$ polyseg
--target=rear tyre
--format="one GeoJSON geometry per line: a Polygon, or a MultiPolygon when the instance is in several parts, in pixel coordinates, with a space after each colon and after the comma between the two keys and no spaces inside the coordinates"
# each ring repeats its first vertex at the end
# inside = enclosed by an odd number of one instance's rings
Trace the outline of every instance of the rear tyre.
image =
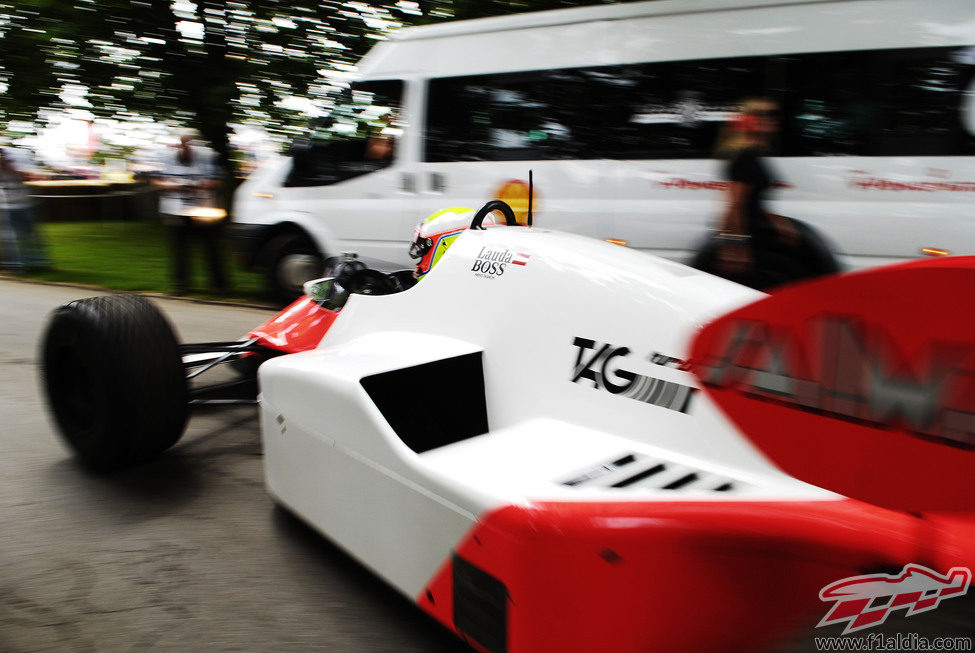
{"type": "Polygon", "coordinates": [[[42,342],[43,383],[49,405],[62,437],[87,467],[100,472],[122,468],[154,457],[177,442],[185,429],[188,413],[188,389],[177,339],[168,321],[157,308],[144,297],[133,295],[112,295],[73,301],[54,310],[42,342]]]}
{"type": "Polygon", "coordinates": [[[324,269],[324,259],[314,244],[306,235],[292,233],[278,236],[267,245],[268,274],[267,278],[269,289],[276,300],[283,304],[291,303],[301,296],[303,284],[307,281],[321,277],[324,269]]]}

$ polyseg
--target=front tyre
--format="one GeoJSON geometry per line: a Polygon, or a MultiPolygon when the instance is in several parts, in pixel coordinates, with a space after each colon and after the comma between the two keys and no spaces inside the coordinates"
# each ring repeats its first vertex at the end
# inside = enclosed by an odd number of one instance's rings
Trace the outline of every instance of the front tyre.
{"type": "Polygon", "coordinates": [[[153,458],[177,442],[185,429],[188,413],[188,389],[177,339],[170,324],[160,311],[144,297],[133,295],[112,295],[72,301],[54,310],[42,342],[43,383],[49,405],[62,437],[85,465],[96,471],[111,471],[153,458]]]}

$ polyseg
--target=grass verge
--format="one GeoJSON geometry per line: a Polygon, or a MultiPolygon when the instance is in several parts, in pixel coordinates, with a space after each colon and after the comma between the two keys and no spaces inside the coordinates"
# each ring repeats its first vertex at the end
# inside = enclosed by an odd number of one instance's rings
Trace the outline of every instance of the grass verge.
{"type": "MultiPolygon", "coordinates": [[[[42,223],[38,225],[44,238],[52,264],[51,270],[20,272],[19,277],[48,281],[75,283],[98,286],[113,290],[151,292],[166,294],[173,292],[171,238],[164,225],[156,222],[136,221],[107,221],[103,222],[64,222],[42,223]]],[[[228,294],[218,296],[212,291],[203,250],[199,243],[194,243],[191,252],[189,297],[268,303],[263,276],[244,270],[230,256],[229,247],[225,248],[225,263],[232,288],[228,294]]]]}

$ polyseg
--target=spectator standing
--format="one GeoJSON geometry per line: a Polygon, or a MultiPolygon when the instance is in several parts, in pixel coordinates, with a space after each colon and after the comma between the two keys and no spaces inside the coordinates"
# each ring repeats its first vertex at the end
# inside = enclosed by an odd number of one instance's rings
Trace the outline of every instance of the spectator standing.
{"type": "Polygon", "coordinates": [[[25,269],[41,269],[50,265],[41,236],[36,227],[34,202],[25,183],[31,176],[27,171],[31,168],[28,158],[15,149],[7,147],[0,147],[0,222],[0,264],[5,268],[17,271],[25,269]]]}
{"type": "Polygon", "coordinates": [[[174,266],[173,273],[176,294],[185,294],[189,289],[190,249],[194,241],[200,241],[205,251],[213,291],[221,295],[228,290],[222,247],[223,226],[226,214],[220,207],[217,198],[221,183],[219,171],[215,163],[215,154],[209,149],[193,143],[193,133],[185,132],[180,135],[180,144],[167,156],[160,174],[153,183],[161,190],[160,214],[171,233],[174,266]]]}
{"type": "Polygon", "coordinates": [[[796,228],[788,218],[770,213],[766,207],[768,191],[779,181],[766,158],[772,139],[778,130],[778,106],[768,98],[747,100],[729,126],[718,148],[718,155],[726,158],[724,170],[728,185],[725,209],[720,221],[716,248],[711,253],[715,260],[702,265],[695,265],[755,288],[764,289],[783,281],[776,276],[783,263],[799,243],[800,237],[796,228]]]}

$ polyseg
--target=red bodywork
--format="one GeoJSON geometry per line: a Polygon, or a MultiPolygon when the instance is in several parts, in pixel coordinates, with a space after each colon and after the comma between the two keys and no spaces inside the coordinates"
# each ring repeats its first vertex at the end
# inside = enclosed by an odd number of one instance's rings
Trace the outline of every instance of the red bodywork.
{"type": "Polygon", "coordinates": [[[908,512],[975,510],[975,313],[970,303],[970,291],[975,285],[975,257],[958,257],[914,262],[834,277],[784,290],[719,318],[702,329],[691,350],[692,367],[707,392],[742,432],[780,468],[801,480],[874,504],[908,512]]]}
{"type": "Polygon", "coordinates": [[[303,296],[247,335],[249,339],[256,338],[259,344],[286,353],[296,353],[313,349],[317,346],[337,317],[339,312],[326,309],[320,306],[307,296],[303,296]]]}
{"type": "MultiPolygon", "coordinates": [[[[820,601],[819,590],[830,582],[871,569],[899,568],[910,561],[943,565],[930,559],[930,544],[936,541],[935,525],[913,517],[850,500],[814,502],[718,501],[543,503],[506,507],[484,516],[455,550],[457,556],[503,582],[507,593],[507,652],[604,651],[753,651],[772,644],[802,625],[812,625],[830,607],[820,601]]],[[[447,561],[416,601],[422,608],[481,650],[495,650],[456,628],[451,561],[447,561]]]]}

